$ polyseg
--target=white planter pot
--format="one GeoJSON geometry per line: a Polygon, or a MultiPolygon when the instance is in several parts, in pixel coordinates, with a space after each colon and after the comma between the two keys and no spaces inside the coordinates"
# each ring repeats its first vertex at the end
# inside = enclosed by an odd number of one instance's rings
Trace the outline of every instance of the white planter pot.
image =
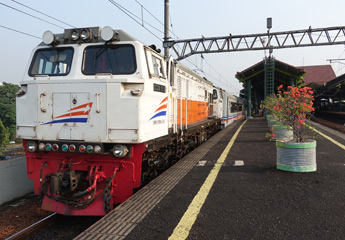
{"type": "Polygon", "coordinates": [[[277,169],[286,171],[299,172],[311,172],[316,171],[316,140],[308,140],[308,141],[300,143],[295,142],[291,141],[276,141],[277,153],[277,169]]]}

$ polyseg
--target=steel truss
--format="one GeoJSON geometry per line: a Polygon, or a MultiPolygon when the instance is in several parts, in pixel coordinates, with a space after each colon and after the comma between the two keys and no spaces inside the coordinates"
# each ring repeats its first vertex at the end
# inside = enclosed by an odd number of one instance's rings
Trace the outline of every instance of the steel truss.
{"type": "Polygon", "coordinates": [[[162,45],[173,49],[177,56],[177,60],[181,60],[195,54],[209,53],[228,52],[241,51],[275,49],[300,47],[315,46],[334,45],[345,44],[345,26],[341,27],[317,28],[313,30],[310,26],[309,29],[281,32],[270,32],[258,34],[238,35],[232,35],[220,37],[206,37],[192,39],[182,40],[165,41],[162,45]]]}

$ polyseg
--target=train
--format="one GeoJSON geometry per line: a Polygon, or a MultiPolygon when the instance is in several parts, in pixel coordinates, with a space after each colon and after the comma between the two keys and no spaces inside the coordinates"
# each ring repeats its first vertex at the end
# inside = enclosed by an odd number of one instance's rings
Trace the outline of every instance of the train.
{"type": "Polygon", "coordinates": [[[25,151],[28,177],[33,180],[35,193],[42,196],[42,209],[65,215],[96,216],[105,215],[117,205],[132,196],[134,191],[143,186],[153,179],[161,172],[208,139],[215,133],[242,117],[242,104],[241,99],[228,93],[184,66],[171,57],[167,58],[161,55],[154,45],[147,46],[122,30],[115,30],[108,26],[103,28],[95,27],[65,29],[63,33],[55,34],[50,31],[44,32],[41,43],[33,49],[27,68],[16,97],[17,137],[23,140],[25,151]]]}

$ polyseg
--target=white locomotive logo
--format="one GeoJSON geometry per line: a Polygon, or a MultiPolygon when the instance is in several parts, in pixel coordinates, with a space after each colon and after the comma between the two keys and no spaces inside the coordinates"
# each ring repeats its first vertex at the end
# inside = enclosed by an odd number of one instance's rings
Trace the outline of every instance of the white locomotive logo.
{"type": "Polygon", "coordinates": [[[41,124],[43,125],[60,123],[66,123],[70,122],[75,123],[86,123],[92,107],[93,103],[94,102],[88,102],[90,103],[83,104],[76,107],[70,109],[66,111],[67,113],[55,117],[52,121],[41,124]]]}
{"type": "Polygon", "coordinates": [[[160,106],[156,109],[154,115],[149,119],[151,120],[161,116],[166,116],[166,112],[167,106],[168,97],[165,97],[161,102],[159,105],[160,106]]]}

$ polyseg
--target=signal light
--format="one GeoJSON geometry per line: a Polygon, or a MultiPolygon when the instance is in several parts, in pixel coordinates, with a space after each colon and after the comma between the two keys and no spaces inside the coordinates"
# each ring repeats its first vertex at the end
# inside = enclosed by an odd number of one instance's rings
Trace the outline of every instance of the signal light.
{"type": "Polygon", "coordinates": [[[29,141],[27,144],[27,150],[30,152],[35,152],[37,149],[37,143],[32,141],[29,141]]]}
{"type": "Polygon", "coordinates": [[[94,152],[96,153],[100,153],[102,150],[102,148],[98,145],[97,144],[94,148],[94,152]]]}
{"type": "Polygon", "coordinates": [[[52,147],[53,146],[49,143],[47,143],[45,147],[46,152],[47,151],[51,151],[52,147]]]}
{"type": "Polygon", "coordinates": [[[57,151],[59,149],[59,145],[57,144],[53,144],[52,146],[52,150],[55,151],[57,151]]]}
{"type": "Polygon", "coordinates": [[[44,151],[45,149],[45,144],[44,143],[40,143],[38,146],[39,151],[44,151]]]}
{"type": "Polygon", "coordinates": [[[63,152],[67,152],[68,150],[68,145],[67,144],[63,144],[62,146],[62,150],[63,152]]]}
{"type": "Polygon", "coordinates": [[[93,146],[92,145],[88,145],[86,149],[87,153],[92,153],[93,151],[93,146]]]}
{"type": "Polygon", "coordinates": [[[79,152],[85,152],[86,148],[85,145],[80,145],[79,148],[79,152]]]}
{"type": "Polygon", "coordinates": [[[69,147],[69,151],[72,152],[74,152],[76,150],[76,146],[73,144],[72,143],[69,147]]]}

